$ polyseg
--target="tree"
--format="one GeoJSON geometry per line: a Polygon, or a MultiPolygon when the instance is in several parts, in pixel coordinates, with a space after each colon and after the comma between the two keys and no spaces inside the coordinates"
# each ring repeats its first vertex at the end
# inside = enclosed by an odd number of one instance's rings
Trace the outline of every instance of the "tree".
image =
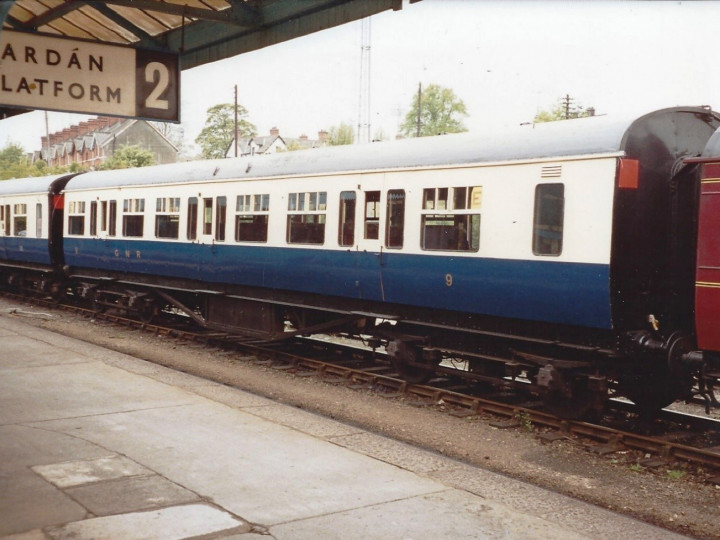
{"type": "Polygon", "coordinates": [[[329,131],[327,141],[330,146],[340,145],[349,145],[354,143],[355,131],[353,127],[348,124],[342,123],[338,126],[332,126],[329,131]]]}
{"type": "MultiPolygon", "coordinates": [[[[420,113],[419,117],[420,123],[420,136],[428,136],[449,133],[455,133],[468,131],[461,120],[468,115],[464,102],[456,96],[452,90],[435,84],[431,84],[421,91],[420,100],[420,113]]],[[[408,137],[418,136],[418,99],[414,97],[409,111],[400,127],[401,133],[408,137]]]]}
{"type": "MultiPolygon", "coordinates": [[[[24,150],[21,146],[15,143],[8,143],[0,152],[0,179],[21,178],[31,176],[33,172],[28,165],[24,150]]],[[[36,171],[35,175],[39,174],[36,171]]]]}
{"type": "Polygon", "coordinates": [[[79,172],[85,170],[82,166],[77,163],[73,163],[69,165],[49,167],[46,161],[40,160],[31,163],[24,151],[22,147],[14,143],[10,143],[0,151],[0,180],[15,178],[19,178],[34,177],[57,174],[61,174],[67,172],[79,172]]]}
{"type": "Polygon", "coordinates": [[[567,94],[562,98],[560,98],[554,106],[548,110],[542,110],[537,113],[533,120],[534,123],[540,123],[593,116],[595,112],[592,106],[586,109],[582,106],[573,104],[573,99],[567,94]]]}
{"type": "MultiPolygon", "coordinates": [[[[234,137],[234,119],[235,113],[233,104],[226,103],[215,105],[207,110],[207,118],[203,129],[195,140],[202,150],[203,157],[207,159],[224,157],[234,137]]],[[[248,112],[243,106],[237,105],[238,125],[238,137],[253,137],[257,132],[257,128],[247,120],[248,112]]]]}
{"type": "Polygon", "coordinates": [[[154,156],[149,150],[142,148],[137,145],[125,145],[113,153],[112,157],[103,163],[99,168],[102,170],[131,168],[149,166],[155,164],[154,156]]]}

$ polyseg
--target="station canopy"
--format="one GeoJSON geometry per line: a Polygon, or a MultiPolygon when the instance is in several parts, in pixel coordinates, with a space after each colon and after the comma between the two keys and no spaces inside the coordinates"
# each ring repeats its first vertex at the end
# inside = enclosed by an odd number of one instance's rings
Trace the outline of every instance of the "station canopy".
{"type": "MultiPolygon", "coordinates": [[[[178,55],[180,69],[187,69],[223,59],[363,18],[388,10],[402,9],[402,0],[102,0],[3,0],[0,4],[0,18],[2,29],[55,37],[63,37],[105,44],[129,46],[134,48],[178,55]]],[[[26,111],[0,106],[0,118],[26,111]]]]}

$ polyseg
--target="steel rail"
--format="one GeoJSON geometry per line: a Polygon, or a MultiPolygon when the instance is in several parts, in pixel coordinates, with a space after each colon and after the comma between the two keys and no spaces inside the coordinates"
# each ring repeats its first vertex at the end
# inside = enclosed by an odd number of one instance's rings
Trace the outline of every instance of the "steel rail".
{"type": "MultiPolygon", "coordinates": [[[[562,436],[574,435],[600,442],[608,452],[626,449],[639,450],[662,458],[679,460],[720,471],[720,449],[698,448],[656,437],[649,436],[582,421],[563,419],[548,413],[530,408],[488,399],[434,386],[411,384],[391,375],[392,369],[388,366],[380,369],[376,366],[366,368],[350,367],[341,363],[306,356],[288,348],[301,348],[297,341],[269,346],[254,338],[248,338],[223,332],[200,332],[147,323],[123,316],[40,298],[21,296],[4,292],[4,296],[23,301],[30,301],[43,306],[62,309],[82,315],[141,330],[158,335],[164,335],[191,342],[204,343],[250,353],[256,360],[270,362],[275,368],[316,374],[327,382],[334,382],[352,387],[374,387],[382,390],[379,395],[392,398],[403,396],[421,398],[421,405],[431,406],[442,402],[451,407],[450,414],[461,417],[485,414],[503,417],[509,420],[504,427],[520,425],[519,419],[557,431],[562,436]]],[[[361,356],[370,352],[355,348],[350,352],[347,346],[314,339],[313,345],[316,349],[323,345],[345,351],[335,356],[361,356]]],[[[663,411],[663,416],[681,424],[696,422],[699,417],[671,411],[663,411]]],[[[708,428],[720,430],[720,421],[710,419],[706,421],[708,428]]],[[[328,349],[321,350],[327,355],[328,349]]]]}

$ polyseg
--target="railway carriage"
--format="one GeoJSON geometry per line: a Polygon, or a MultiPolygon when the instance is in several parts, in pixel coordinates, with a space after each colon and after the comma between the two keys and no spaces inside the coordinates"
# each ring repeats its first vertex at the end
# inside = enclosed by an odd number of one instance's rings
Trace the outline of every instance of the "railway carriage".
{"type": "Polygon", "coordinates": [[[0,266],[6,279],[11,279],[17,283],[23,279],[32,279],[36,281],[38,277],[48,277],[53,271],[53,259],[60,260],[62,256],[62,228],[61,215],[62,207],[60,193],[65,184],[73,175],[68,174],[34,178],[7,180],[0,183],[0,266]],[[22,273],[19,269],[23,267],[37,272],[22,273]],[[54,230],[55,237],[50,236],[54,230]]]}
{"type": "Polygon", "coordinates": [[[516,382],[522,374],[546,400],[569,413],[601,408],[610,387],[653,410],[688,392],[696,373],[693,310],[697,215],[697,166],[686,159],[699,155],[720,123],[720,116],[706,108],[672,108],[627,120],[599,117],[521,127],[511,131],[478,136],[466,134],[376,144],[84,174],[45,181],[57,219],[48,239],[62,240],[62,252],[51,248],[49,266],[70,283],[73,291],[101,307],[120,306],[150,317],[168,306],[182,310],[205,326],[273,339],[322,331],[355,334],[385,346],[397,370],[410,381],[428,378],[443,359],[462,360],[465,372],[478,381],[516,382]]]}

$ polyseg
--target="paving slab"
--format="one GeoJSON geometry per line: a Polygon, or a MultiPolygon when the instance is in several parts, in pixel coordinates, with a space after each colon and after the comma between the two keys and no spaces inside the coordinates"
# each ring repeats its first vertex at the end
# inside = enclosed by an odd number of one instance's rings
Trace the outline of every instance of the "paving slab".
{"type": "Polygon", "coordinates": [[[160,508],[195,502],[199,502],[201,498],[196,494],[158,475],[125,478],[66,489],[66,493],[96,516],[102,516],[125,513],[156,508],[160,508]]]}
{"type": "Polygon", "coordinates": [[[337,538],[340,530],[344,540],[431,539],[471,540],[497,538],[512,540],[540,539],[549,540],[583,540],[588,536],[550,522],[525,514],[518,513],[513,509],[459,490],[447,490],[442,492],[404,499],[380,505],[358,508],[353,510],[280,525],[272,528],[273,537],[277,540],[313,540],[321,538],[337,538]]]}
{"type": "Polygon", "coordinates": [[[56,527],[48,528],[47,533],[54,540],[93,540],[106,539],[110,540],[151,539],[177,540],[227,531],[246,532],[250,530],[250,525],[217,508],[201,504],[173,507],[158,510],[95,518],[56,527]]]}
{"type": "Polygon", "coordinates": [[[314,516],[442,490],[443,485],[405,470],[347,450],[306,434],[213,402],[160,409],[150,409],[43,422],[42,429],[76,434],[80,428],[88,440],[127,456],[192,491],[208,495],[214,502],[252,522],[270,526],[277,523],[314,516]]]}
{"type": "Polygon", "coordinates": [[[66,488],[91,483],[131,476],[150,475],[151,471],[135,462],[124,457],[116,455],[112,455],[93,459],[77,460],[53,464],[33,466],[32,470],[59,488],[66,488]]]}

